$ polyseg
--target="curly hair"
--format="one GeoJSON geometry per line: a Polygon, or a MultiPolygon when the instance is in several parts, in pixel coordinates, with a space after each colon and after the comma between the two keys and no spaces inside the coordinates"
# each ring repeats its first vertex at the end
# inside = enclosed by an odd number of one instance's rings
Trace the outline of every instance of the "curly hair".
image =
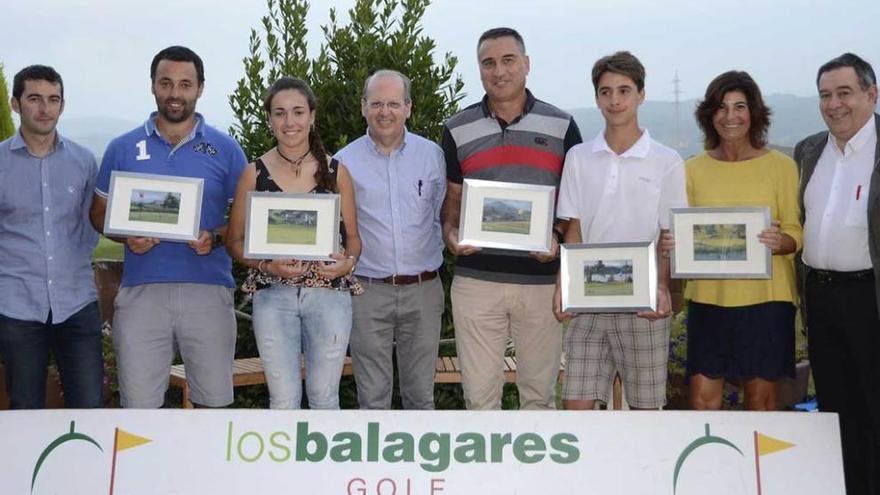
{"type": "Polygon", "coordinates": [[[731,91],[740,91],[745,95],[750,115],[749,139],[751,145],[757,149],[765,147],[767,143],[767,133],[770,123],[771,109],[765,105],[759,87],[749,74],[743,71],[728,71],[718,76],[708,84],[704,98],[697,106],[695,113],[696,120],[704,135],[704,149],[709,150],[717,148],[720,144],[720,137],[714,126],[713,119],[722,104],[724,96],[731,91]]]}

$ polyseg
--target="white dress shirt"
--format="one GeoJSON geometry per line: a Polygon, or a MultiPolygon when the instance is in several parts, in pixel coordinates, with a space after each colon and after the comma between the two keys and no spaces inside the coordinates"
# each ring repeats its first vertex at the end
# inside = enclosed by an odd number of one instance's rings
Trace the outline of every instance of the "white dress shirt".
{"type": "Polygon", "coordinates": [[[630,242],[656,240],[660,229],[669,229],[669,208],[687,206],[685,175],[683,161],[677,152],[651,139],[648,131],[644,130],[639,140],[619,156],[609,147],[602,132],[592,140],[571,148],[566,156],[557,208],[557,216],[566,219],[579,218],[583,242],[630,242]]]}
{"type": "Polygon", "coordinates": [[[874,166],[877,137],[874,116],[846,143],[842,152],[831,134],[806,188],[804,200],[805,214],[803,259],[806,264],[813,268],[838,271],[854,271],[872,268],[868,243],[868,222],[867,207],[871,174],[874,166]]]}

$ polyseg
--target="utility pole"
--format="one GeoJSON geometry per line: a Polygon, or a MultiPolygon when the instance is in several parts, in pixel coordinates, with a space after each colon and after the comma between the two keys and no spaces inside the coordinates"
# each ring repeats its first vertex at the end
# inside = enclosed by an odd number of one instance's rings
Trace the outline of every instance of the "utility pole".
{"type": "Polygon", "coordinates": [[[674,130],[673,137],[674,147],[680,150],[683,148],[680,136],[680,129],[679,125],[680,119],[680,96],[682,92],[680,86],[681,81],[678,75],[678,71],[676,68],[674,78],[672,81],[673,85],[674,103],[674,130]]]}

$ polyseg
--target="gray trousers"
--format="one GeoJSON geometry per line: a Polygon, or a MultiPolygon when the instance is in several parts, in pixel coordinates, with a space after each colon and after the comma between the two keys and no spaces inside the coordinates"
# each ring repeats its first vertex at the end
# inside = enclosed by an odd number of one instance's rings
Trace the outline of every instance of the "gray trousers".
{"type": "Polygon", "coordinates": [[[404,409],[434,409],[434,378],[436,361],[438,354],[444,300],[442,284],[438,277],[426,282],[402,286],[395,286],[383,283],[366,283],[366,293],[352,298],[353,324],[350,341],[353,369],[357,387],[359,406],[363,409],[390,409],[394,376],[392,354],[396,346],[399,385],[404,409]]]}

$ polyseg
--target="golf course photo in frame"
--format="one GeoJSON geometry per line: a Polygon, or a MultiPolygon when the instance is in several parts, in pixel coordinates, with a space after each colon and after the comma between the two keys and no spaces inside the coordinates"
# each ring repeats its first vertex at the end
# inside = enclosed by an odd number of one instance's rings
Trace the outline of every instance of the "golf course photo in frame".
{"type": "Polygon", "coordinates": [[[319,194],[264,192],[248,192],[244,256],[251,259],[265,259],[286,258],[308,260],[331,260],[330,253],[339,252],[340,198],[339,194],[319,194]]]}
{"type": "Polygon", "coordinates": [[[180,177],[113,171],[111,175],[104,229],[104,235],[151,237],[172,241],[190,241],[197,240],[199,235],[203,187],[204,181],[200,178],[180,177]]]}
{"type": "Polygon", "coordinates": [[[656,307],[657,270],[655,246],[655,242],[632,242],[626,243],[582,244],[562,244],[560,253],[561,263],[560,271],[561,277],[562,310],[570,312],[580,312],[589,313],[653,311],[656,307]]]}
{"type": "Polygon", "coordinates": [[[671,212],[670,229],[675,239],[675,248],[672,253],[671,268],[673,278],[709,279],[764,279],[772,277],[772,263],[770,250],[758,241],[758,234],[771,225],[769,207],[719,207],[715,208],[673,208],[671,212]]]}
{"type": "Polygon", "coordinates": [[[555,187],[548,186],[469,179],[465,179],[463,185],[458,244],[503,249],[536,252],[550,252],[551,242],[554,213],[555,187]]]}

